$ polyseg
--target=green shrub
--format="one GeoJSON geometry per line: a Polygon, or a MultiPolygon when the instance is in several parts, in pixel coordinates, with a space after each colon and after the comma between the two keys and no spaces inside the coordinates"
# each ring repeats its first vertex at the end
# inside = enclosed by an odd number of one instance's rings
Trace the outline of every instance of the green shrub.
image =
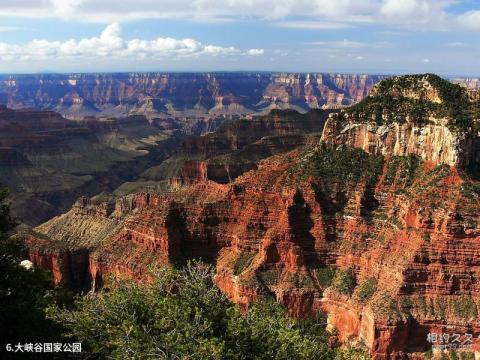
{"type": "Polygon", "coordinates": [[[315,282],[311,275],[307,273],[294,273],[290,274],[290,280],[293,285],[297,288],[311,288],[315,287],[315,282]]]}
{"type": "Polygon", "coordinates": [[[426,242],[430,242],[431,240],[431,238],[430,233],[426,232],[425,232],[423,233],[422,234],[422,239],[426,242]]]}
{"type": "Polygon", "coordinates": [[[460,359],[463,360],[475,360],[475,353],[473,352],[463,352],[461,353],[460,354],[460,359]]]}
{"type": "Polygon", "coordinates": [[[354,298],[359,302],[363,304],[364,304],[372,297],[376,290],[377,286],[377,280],[373,277],[369,277],[360,284],[359,285],[355,290],[354,294],[354,298]]]}
{"type": "Polygon", "coordinates": [[[341,190],[345,185],[357,182],[363,179],[370,185],[374,185],[377,181],[382,169],[383,161],[383,156],[379,155],[371,155],[360,149],[354,148],[346,148],[341,150],[321,149],[311,154],[305,162],[300,163],[300,172],[303,177],[312,176],[318,180],[321,185],[321,190],[327,195],[331,195],[334,190],[341,190]]]}
{"type": "Polygon", "coordinates": [[[367,350],[363,349],[357,349],[351,348],[353,349],[349,349],[339,352],[336,358],[336,360],[370,360],[371,358],[367,350]]]}
{"type": "Polygon", "coordinates": [[[392,224],[399,229],[403,229],[404,228],[404,224],[403,223],[399,218],[395,217],[391,217],[389,220],[391,223],[392,224]]]}
{"type": "Polygon", "coordinates": [[[255,256],[255,253],[242,253],[240,257],[237,260],[234,266],[234,275],[238,275],[240,274],[248,267],[255,256]]]}
{"type": "Polygon", "coordinates": [[[273,270],[269,270],[257,271],[256,275],[259,280],[262,284],[266,286],[275,284],[277,282],[279,275],[279,271],[275,269],[271,269],[273,270]]]}
{"type": "Polygon", "coordinates": [[[335,275],[334,279],[331,286],[335,290],[346,295],[351,295],[356,285],[356,279],[353,270],[350,268],[345,270],[338,270],[335,275]]]}
{"type": "Polygon", "coordinates": [[[7,190],[0,186],[0,305],[0,346],[4,352],[6,343],[45,342],[62,341],[61,326],[45,318],[45,309],[54,301],[68,302],[68,293],[61,288],[56,290],[52,288],[51,274],[37,268],[27,269],[20,266],[20,262],[28,258],[28,250],[18,238],[10,238],[9,234],[15,224],[10,214],[10,209],[7,203],[7,190]]]}
{"type": "Polygon", "coordinates": [[[335,276],[336,271],[334,268],[328,267],[323,267],[316,270],[317,279],[322,288],[326,288],[330,286],[335,276]]]}
{"type": "Polygon", "coordinates": [[[421,125],[427,123],[429,116],[449,119],[449,127],[454,130],[467,130],[475,126],[474,119],[479,118],[480,113],[478,101],[472,101],[464,88],[441,78],[433,74],[420,74],[403,76],[386,79],[377,84],[375,94],[367,97],[357,104],[347,109],[346,112],[355,118],[369,121],[373,119],[380,125],[395,122],[404,123],[408,117],[417,124],[421,125]],[[437,103],[427,99],[427,90],[422,83],[425,79],[437,92],[441,101],[437,103]],[[402,95],[407,92],[416,92],[419,96],[418,100],[402,95]]]}
{"type": "Polygon", "coordinates": [[[84,357],[119,359],[223,359],[227,360],[244,359],[319,359],[332,360],[337,358],[338,349],[331,349],[328,345],[329,334],[325,330],[325,318],[302,320],[288,316],[286,309],[274,301],[261,299],[242,312],[237,306],[229,302],[214,283],[214,268],[201,263],[189,263],[182,269],[166,268],[160,269],[153,274],[153,281],[149,283],[140,283],[129,280],[114,282],[110,288],[78,299],[73,309],[51,308],[49,312],[51,318],[65,326],[68,336],[82,343],[84,357]]]}
{"type": "Polygon", "coordinates": [[[370,304],[370,306],[377,316],[388,318],[386,317],[394,316],[398,315],[397,302],[393,297],[390,291],[384,291],[378,294],[378,292],[370,304]]]}
{"type": "Polygon", "coordinates": [[[464,295],[452,300],[452,304],[453,310],[455,315],[464,320],[468,320],[476,317],[478,313],[476,304],[471,296],[467,295],[464,295]]]}

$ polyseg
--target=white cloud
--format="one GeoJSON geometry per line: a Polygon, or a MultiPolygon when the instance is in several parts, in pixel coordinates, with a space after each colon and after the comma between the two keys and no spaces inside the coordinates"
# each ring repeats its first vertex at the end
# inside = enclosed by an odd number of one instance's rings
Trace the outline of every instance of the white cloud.
{"type": "MultiPolygon", "coordinates": [[[[241,54],[241,51],[232,46],[228,47],[213,45],[206,45],[194,39],[159,38],[152,40],[146,40],[138,39],[126,40],[122,38],[120,25],[115,22],[106,27],[99,37],[84,38],[77,41],[73,39],[63,42],[43,40],[36,39],[24,45],[0,43],[0,59],[7,60],[52,59],[78,57],[96,58],[101,57],[136,57],[143,58],[150,57],[154,58],[168,56],[195,56],[206,55],[213,56],[241,54]]],[[[250,49],[245,54],[252,55],[263,55],[263,49],[250,49]]]]}
{"type": "Polygon", "coordinates": [[[431,30],[446,30],[452,26],[454,15],[449,14],[446,10],[455,2],[452,0],[384,0],[380,8],[379,19],[385,23],[393,25],[407,26],[414,26],[431,30]]]}
{"type": "Polygon", "coordinates": [[[0,26],[0,32],[12,32],[16,31],[25,30],[24,28],[15,26],[0,26]]]}
{"type": "Polygon", "coordinates": [[[250,49],[247,51],[247,55],[254,56],[259,56],[264,54],[264,50],[262,49],[250,49]]]}
{"type": "Polygon", "coordinates": [[[422,13],[429,8],[429,3],[425,1],[411,0],[385,0],[380,9],[380,13],[386,17],[395,18],[416,17],[418,13],[422,13]]]}
{"type": "Polygon", "coordinates": [[[345,40],[333,41],[323,41],[313,42],[307,43],[311,45],[316,45],[329,47],[338,48],[348,49],[357,48],[363,48],[368,46],[368,44],[366,43],[354,41],[349,41],[351,40],[343,39],[345,40]]]}
{"type": "Polygon", "coordinates": [[[282,22],[278,22],[277,25],[282,27],[291,28],[317,30],[326,30],[341,29],[351,27],[347,24],[336,22],[331,22],[309,21],[284,21],[282,22]]]}
{"type": "Polygon", "coordinates": [[[342,49],[350,49],[371,48],[383,48],[391,46],[391,43],[385,41],[383,42],[363,42],[353,41],[346,39],[341,40],[333,41],[325,41],[307,42],[306,45],[316,45],[329,48],[342,49]]]}
{"type": "Polygon", "coordinates": [[[84,1],[85,0],[50,0],[51,5],[53,8],[54,13],[60,17],[68,19],[74,17],[76,12],[78,8],[84,1]]]}
{"type": "Polygon", "coordinates": [[[56,18],[86,22],[109,23],[145,19],[183,19],[189,21],[237,21],[266,20],[280,26],[295,28],[318,29],[335,29],[373,22],[402,27],[413,26],[429,30],[444,30],[452,28],[472,30],[480,30],[480,10],[466,12],[462,14],[453,13],[450,9],[458,0],[226,0],[55,0],[1,0],[0,5],[0,16],[15,18],[23,17],[44,18],[56,18]]]}
{"type": "Polygon", "coordinates": [[[451,43],[446,43],[445,46],[455,48],[459,48],[466,47],[467,45],[466,43],[462,42],[449,42],[451,43]]]}
{"type": "Polygon", "coordinates": [[[459,24],[467,28],[474,30],[480,30],[480,10],[476,10],[478,11],[470,11],[459,16],[457,20],[458,20],[459,24]]]}
{"type": "Polygon", "coordinates": [[[421,60],[423,61],[422,62],[426,63],[430,63],[430,59],[426,58],[425,58],[421,60]]]}

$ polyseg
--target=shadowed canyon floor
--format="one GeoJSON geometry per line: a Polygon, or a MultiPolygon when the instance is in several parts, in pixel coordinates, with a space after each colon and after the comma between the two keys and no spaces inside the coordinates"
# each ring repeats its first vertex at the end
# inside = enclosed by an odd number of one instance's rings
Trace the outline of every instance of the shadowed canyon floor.
{"type": "Polygon", "coordinates": [[[126,181],[133,180],[144,170],[168,157],[180,144],[182,133],[171,124],[150,122],[144,117],[139,116],[114,120],[74,122],[63,118],[58,113],[29,110],[15,111],[1,106],[0,111],[0,182],[9,188],[11,197],[13,201],[12,210],[17,217],[27,224],[39,224],[68,209],[79,196],[92,196],[103,191],[112,191],[126,181]]]}

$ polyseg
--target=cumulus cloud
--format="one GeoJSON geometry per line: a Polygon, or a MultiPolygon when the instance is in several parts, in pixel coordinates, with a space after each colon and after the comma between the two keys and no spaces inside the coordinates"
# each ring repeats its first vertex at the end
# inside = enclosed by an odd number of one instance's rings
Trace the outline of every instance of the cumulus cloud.
{"type": "Polygon", "coordinates": [[[457,20],[458,20],[459,24],[460,24],[469,29],[476,30],[480,30],[480,11],[478,10],[476,11],[470,11],[459,16],[457,20]]]}
{"type": "Polygon", "coordinates": [[[444,30],[451,25],[454,15],[449,14],[447,11],[449,7],[453,4],[453,0],[438,0],[434,1],[428,0],[384,0],[380,8],[380,18],[383,22],[391,24],[424,26],[431,30],[444,30]]]}
{"type": "Polygon", "coordinates": [[[51,5],[55,14],[63,18],[73,18],[78,8],[85,1],[81,0],[50,0],[51,5]]]}
{"type": "Polygon", "coordinates": [[[244,53],[232,46],[228,47],[213,45],[206,45],[196,40],[188,38],[184,39],[165,38],[159,37],[153,40],[134,39],[128,40],[121,37],[121,28],[119,23],[112,23],[106,27],[99,37],[86,38],[78,40],[72,39],[64,42],[43,40],[36,39],[24,45],[0,43],[0,58],[4,60],[52,59],[76,57],[136,57],[143,58],[150,57],[154,58],[168,56],[199,56],[203,55],[214,56],[241,54],[256,56],[264,54],[264,49],[249,49],[244,53]]]}

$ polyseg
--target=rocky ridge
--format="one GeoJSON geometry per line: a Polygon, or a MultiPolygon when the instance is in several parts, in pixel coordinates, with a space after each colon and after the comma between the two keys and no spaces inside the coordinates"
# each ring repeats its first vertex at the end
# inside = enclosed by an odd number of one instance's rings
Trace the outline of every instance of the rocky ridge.
{"type": "Polygon", "coordinates": [[[208,179],[220,183],[229,183],[245,172],[256,168],[260,160],[272,155],[289,151],[315,141],[320,136],[327,116],[336,110],[323,110],[315,109],[303,114],[293,110],[272,110],[268,115],[255,116],[251,119],[242,119],[223,123],[215,132],[199,136],[189,136],[183,141],[181,149],[174,155],[158,166],[150,169],[143,174],[143,178],[153,181],[169,179],[170,183],[178,185],[208,179]]]}
{"type": "Polygon", "coordinates": [[[445,164],[456,166],[467,167],[478,161],[476,157],[477,128],[479,127],[480,109],[478,101],[471,101],[462,87],[449,83],[434,75],[407,76],[389,79],[380,83],[364,101],[337,115],[333,115],[326,125],[324,140],[327,145],[336,147],[345,145],[360,148],[369,153],[387,155],[401,156],[414,155],[434,165],[445,164]]]}

